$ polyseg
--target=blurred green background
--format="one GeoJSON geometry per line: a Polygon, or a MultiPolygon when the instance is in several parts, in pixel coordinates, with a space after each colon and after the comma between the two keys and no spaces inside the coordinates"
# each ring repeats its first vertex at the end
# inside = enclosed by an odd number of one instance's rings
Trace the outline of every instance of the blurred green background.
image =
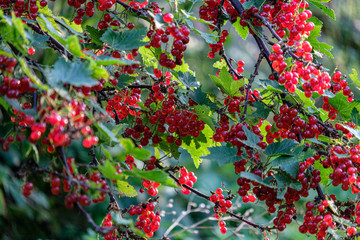
{"type": "MultiPolygon", "coordinates": [[[[67,210],[64,206],[64,192],[57,196],[51,196],[49,182],[44,183],[42,176],[32,175],[27,179],[35,183],[35,189],[30,198],[24,198],[21,193],[22,180],[17,180],[16,172],[24,160],[16,147],[12,146],[9,152],[0,152],[0,235],[2,239],[97,239],[97,235],[90,227],[83,215],[76,210],[67,210]]],[[[174,239],[265,239],[264,234],[251,229],[237,221],[227,220],[227,226],[229,230],[225,236],[221,234],[214,219],[212,207],[200,199],[191,195],[187,196],[178,193],[173,189],[161,187],[160,209],[163,216],[161,227],[153,238],[158,240],[181,215],[185,215],[173,230],[167,233],[174,239]]],[[[313,13],[325,23],[321,40],[333,46],[332,52],[334,59],[326,57],[320,59],[328,69],[333,70],[336,66],[344,73],[350,74],[353,68],[359,70],[360,30],[360,8],[357,0],[334,0],[327,4],[336,11],[337,21],[335,21],[324,15],[317,9],[312,7],[313,13]]],[[[214,162],[204,162],[199,169],[195,168],[189,155],[183,151],[180,163],[172,160],[171,164],[179,164],[187,166],[189,170],[194,171],[199,180],[194,187],[205,193],[222,186],[237,193],[236,176],[231,164],[221,168],[214,162]]],[[[219,56],[212,60],[206,57],[210,47],[197,35],[193,35],[185,55],[185,60],[196,73],[197,80],[201,83],[205,92],[218,93],[215,87],[211,82],[207,74],[215,74],[216,70],[212,66],[219,56]]],[[[227,55],[237,61],[241,60],[245,61],[245,77],[250,75],[256,60],[259,51],[251,36],[245,41],[240,38],[228,23],[225,28],[230,30],[230,36],[225,45],[227,55]]],[[[247,218],[264,225],[271,223],[274,216],[263,212],[266,208],[264,203],[248,204],[241,204],[238,198],[234,204],[238,213],[247,215],[247,218]]],[[[81,162],[87,163],[90,159],[86,151],[79,142],[75,141],[67,151],[67,156],[72,156],[81,162]]],[[[38,49],[34,57],[44,65],[50,65],[57,59],[58,54],[51,50],[38,49]]],[[[104,203],[93,205],[87,208],[95,220],[99,225],[107,212],[108,198],[104,203]]],[[[299,234],[297,229],[302,220],[299,216],[298,223],[293,222],[281,235],[279,239],[304,239],[303,235],[299,234]]],[[[65,1],[58,0],[49,4],[55,13],[67,17],[73,16],[73,9],[68,7],[65,1]]],[[[141,194],[135,198],[118,199],[121,208],[146,200],[146,194],[141,194]]],[[[2,125],[9,119],[2,112],[1,117],[0,133],[2,137],[12,128],[8,125],[2,125]]],[[[337,195],[339,199],[347,199],[347,194],[334,188],[327,188],[326,190],[337,195]]],[[[269,73],[266,65],[262,64],[260,77],[266,77],[269,73]]],[[[84,21],[84,25],[93,23],[101,16],[99,15],[92,19],[84,21]]],[[[202,31],[207,31],[207,26],[195,23],[202,31]]],[[[194,14],[198,15],[199,2],[193,9],[194,14]]],[[[45,165],[50,159],[42,158],[41,163],[45,165]]],[[[141,182],[131,182],[139,189],[141,182]]],[[[167,2],[161,2],[161,6],[168,8],[167,2]]],[[[297,205],[304,205],[304,201],[300,201],[297,205]]],[[[313,199],[314,191],[308,199],[313,199]]],[[[276,239],[276,233],[270,239],[276,239]]],[[[189,8],[189,4],[185,4],[185,8],[189,8]]]]}

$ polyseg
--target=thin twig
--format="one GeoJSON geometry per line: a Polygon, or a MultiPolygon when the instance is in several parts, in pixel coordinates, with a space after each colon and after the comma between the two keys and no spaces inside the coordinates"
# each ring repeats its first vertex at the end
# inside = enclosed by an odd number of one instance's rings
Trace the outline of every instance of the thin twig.
{"type": "Polygon", "coordinates": [[[31,23],[26,24],[34,31],[39,34],[44,35],[49,37],[50,38],[46,41],[48,42],[50,47],[58,51],[62,54],[66,56],[67,56],[71,61],[74,57],[70,51],[66,49],[63,45],[49,34],[41,29],[40,26],[37,26],[31,23]]]}
{"type": "Polygon", "coordinates": [[[114,227],[101,227],[96,224],[88,212],[86,212],[80,204],[79,202],[76,202],[76,205],[77,207],[82,213],[86,218],[87,220],[91,225],[94,230],[98,233],[102,235],[105,235],[115,229],[114,227]]]}
{"type": "Polygon", "coordinates": [[[249,79],[249,82],[246,88],[246,93],[244,105],[244,112],[242,117],[242,121],[244,121],[245,120],[247,115],[247,111],[249,95],[251,88],[252,85],[255,79],[255,78],[258,74],[259,67],[264,56],[261,51],[258,58],[258,59],[255,65],[255,69],[253,73],[251,75],[249,79]]]}

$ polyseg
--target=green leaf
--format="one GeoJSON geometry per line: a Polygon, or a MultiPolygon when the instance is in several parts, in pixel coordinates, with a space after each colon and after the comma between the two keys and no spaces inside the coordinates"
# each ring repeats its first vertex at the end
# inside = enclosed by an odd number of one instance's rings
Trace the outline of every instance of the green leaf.
{"type": "Polygon", "coordinates": [[[0,105],[4,107],[3,108],[7,111],[11,111],[12,109],[10,104],[9,104],[7,100],[8,98],[5,96],[0,96],[0,105]]]}
{"type": "Polygon", "coordinates": [[[180,81],[188,88],[192,88],[192,87],[196,88],[200,86],[199,82],[197,82],[195,76],[194,76],[188,72],[182,73],[183,72],[178,72],[178,77],[179,81],[180,81]]]}
{"type": "Polygon", "coordinates": [[[238,96],[240,95],[239,88],[243,86],[244,86],[244,80],[241,80],[235,81],[231,75],[226,69],[227,68],[222,68],[219,75],[219,78],[215,76],[211,75],[209,75],[212,80],[217,87],[218,87],[225,93],[229,96],[238,96]]]}
{"type": "Polygon", "coordinates": [[[260,140],[259,136],[250,131],[246,126],[243,126],[243,129],[247,138],[247,140],[240,140],[241,142],[250,147],[253,148],[260,150],[262,149],[256,144],[260,141],[260,140]]]}
{"type": "Polygon", "coordinates": [[[127,65],[131,65],[136,63],[140,63],[137,61],[130,60],[126,59],[122,59],[116,58],[110,56],[100,55],[95,58],[95,62],[99,65],[107,66],[108,65],[122,65],[120,66],[127,65]]]}
{"type": "Polygon", "coordinates": [[[151,154],[151,152],[146,149],[142,148],[139,148],[135,147],[135,146],[131,139],[123,138],[125,139],[120,139],[120,142],[124,148],[127,153],[132,155],[135,158],[141,160],[147,160],[150,158],[151,154]]]}
{"type": "Polygon", "coordinates": [[[325,2],[323,1],[313,0],[309,0],[307,1],[317,7],[322,11],[328,16],[333,19],[336,20],[335,14],[334,10],[330,9],[319,2],[325,2]]]}
{"type": "Polygon", "coordinates": [[[127,74],[121,74],[119,79],[118,79],[119,81],[117,86],[120,88],[126,87],[127,86],[131,84],[136,80],[135,77],[130,76],[127,74]]]}
{"type": "Polygon", "coordinates": [[[214,38],[214,37],[216,38],[220,36],[212,34],[205,33],[195,28],[192,28],[192,30],[201,36],[207,43],[212,44],[216,44],[217,42],[214,38]]]}
{"type": "Polygon", "coordinates": [[[351,155],[345,154],[339,154],[335,152],[334,153],[339,159],[344,158],[349,158],[350,156],[351,155]]]}
{"type": "Polygon", "coordinates": [[[212,115],[209,107],[204,105],[195,105],[194,108],[197,116],[208,125],[214,131],[215,131],[214,120],[212,117],[212,115]]]}
{"type": "Polygon", "coordinates": [[[325,144],[317,139],[315,138],[309,138],[311,139],[307,139],[304,141],[308,141],[312,143],[319,144],[325,146],[328,144],[325,144]]]}
{"type": "Polygon", "coordinates": [[[207,96],[207,94],[202,91],[201,86],[191,91],[189,91],[189,97],[194,101],[200,105],[205,105],[209,107],[212,109],[216,108],[216,104],[212,102],[211,101],[207,96]]]}
{"type": "Polygon", "coordinates": [[[125,130],[128,126],[128,124],[124,123],[120,123],[122,124],[117,124],[114,128],[113,127],[111,131],[112,131],[116,138],[121,138],[123,133],[125,132],[125,130]]]}
{"type": "Polygon", "coordinates": [[[221,146],[217,147],[215,147],[209,148],[210,154],[206,156],[200,157],[203,159],[211,161],[217,161],[218,165],[221,167],[227,164],[232,163],[233,163],[239,160],[239,157],[235,154],[237,154],[237,149],[233,147],[221,146]]]}
{"type": "Polygon", "coordinates": [[[241,172],[240,175],[241,178],[245,178],[252,181],[256,182],[260,184],[271,188],[275,188],[276,187],[269,184],[271,183],[266,182],[259,176],[249,172],[241,172]]]}
{"type": "Polygon", "coordinates": [[[142,148],[137,148],[133,149],[130,153],[134,156],[133,157],[140,160],[146,160],[150,159],[151,153],[149,150],[142,148]]]}
{"type": "Polygon", "coordinates": [[[347,85],[351,90],[353,94],[354,100],[360,100],[360,82],[358,78],[358,74],[356,70],[352,68],[353,72],[352,74],[349,74],[350,80],[348,77],[347,81],[347,85]]]}
{"type": "Polygon", "coordinates": [[[47,36],[39,34],[31,34],[31,36],[29,32],[30,37],[29,38],[30,41],[29,45],[34,47],[37,48],[49,48],[47,41],[49,38],[49,36],[47,36]]]}
{"type": "Polygon", "coordinates": [[[45,15],[40,13],[40,18],[37,19],[40,24],[43,28],[53,34],[52,35],[52,36],[62,43],[64,43],[64,40],[63,40],[61,35],[57,29],[57,25],[53,18],[48,19],[44,16],[45,15]]]}
{"type": "Polygon", "coordinates": [[[158,66],[158,62],[156,56],[155,56],[153,51],[152,50],[152,46],[151,48],[141,47],[138,50],[142,58],[143,62],[146,66],[152,66],[153,68],[157,68],[158,66]]]}
{"type": "Polygon", "coordinates": [[[256,111],[255,111],[250,115],[247,117],[253,118],[257,118],[266,119],[269,115],[271,111],[271,109],[267,107],[264,103],[260,102],[255,102],[252,107],[255,107],[256,109],[256,111]]]}
{"type": "Polygon", "coordinates": [[[95,127],[109,140],[107,141],[113,141],[111,142],[119,143],[119,140],[118,140],[110,129],[102,123],[94,123],[95,127]]]}
{"type": "Polygon", "coordinates": [[[117,211],[111,211],[111,216],[112,222],[113,222],[118,225],[130,225],[134,222],[130,219],[127,219],[123,218],[121,212],[117,211]]]}
{"type": "Polygon", "coordinates": [[[299,162],[301,162],[309,158],[315,154],[316,153],[315,151],[311,149],[307,149],[306,153],[303,150],[303,146],[298,146],[293,150],[292,155],[294,156],[281,156],[275,159],[271,162],[272,166],[277,167],[278,167],[283,171],[290,175],[291,177],[296,178],[299,168],[299,162]]]}
{"type": "Polygon", "coordinates": [[[102,143],[101,145],[101,149],[104,154],[104,155],[108,160],[112,160],[112,157],[110,151],[106,149],[106,148],[102,143]]]}
{"type": "Polygon", "coordinates": [[[39,157],[39,153],[37,148],[35,144],[31,144],[32,149],[34,153],[36,163],[39,163],[40,158],[39,157]]]}
{"type": "Polygon", "coordinates": [[[105,30],[98,30],[95,28],[89,25],[87,25],[85,29],[86,29],[86,30],[90,35],[91,41],[96,44],[101,45],[103,44],[103,41],[100,40],[101,36],[104,34],[105,30]]]}
{"type": "Polygon", "coordinates": [[[66,43],[65,47],[76,57],[83,57],[84,55],[82,51],[82,49],[79,43],[79,40],[77,36],[75,35],[71,35],[66,39],[66,43]]]}
{"type": "Polygon", "coordinates": [[[298,89],[296,89],[296,93],[299,97],[300,98],[302,103],[303,103],[305,107],[311,107],[315,109],[316,109],[315,104],[314,106],[314,101],[311,100],[311,98],[307,98],[304,93],[304,92],[298,89]]]}
{"type": "Polygon", "coordinates": [[[211,129],[208,125],[204,125],[206,126],[202,132],[203,136],[201,134],[199,138],[192,138],[190,142],[188,143],[184,141],[182,145],[180,146],[185,149],[186,149],[193,159],[194,165],[195,165],[197,169],[202,161],[200,157],[210,154],[210,151],[207,149],[215,144],[211,139],[213,135],[213,131],[211,129]]]}
{"type": "Polygon", "coordinates": [[[248,27],[244,27],[240,25],[240,19],[242,18],[238,17],[236,21],[233,24],[234,27],[237,32],[240,35],[241,39],[242,37],[245,41],[249,33],[249,29],[248,27]]]}
{"type": "Polygon", "coordinates": [[[360,101],[355,101],[355,100],[351,103],[350,104],[347,100],[347,97],[342,94],[342,92],[338,92],[335,96],[334,98],[329,98],[329,104],[338,110],[339,115],[346,121],[350,121],[351,119],[351,113],[353,110],[353,108],[356,108],[359,112],[360,110],[360,101]]]}
{"type": "Polygon", "coordinates": [[[7,210],[6,206],[6,202],[4,196],[3,191],[4,190],[0,189],[0,216],[2,215],[6,215],[7,210]]]}
{"type": "Polygon", "coordinates": [[[111,179],[114,180],[123,180],[124,178],[125,177],[121,174],[118,174],[116,171],[116,169],[109,160],[106,160],[104,164],[103,165],[99,165],[98,167],[101,172],[105,178],[111,179]]]}
{"type": "Polygon", "coordinates": [[[291,151],[291,150],[299,144],[297,141],[290,139],[284,139],[284,140],[277,142],[272,143],[270,144],[266,147],[264,152],[269,156],[280,155],[293,155],[291,151]]]}
{"type": "Polygon", "coordinates": [[[350,133],[354,135],[354,137],[360,140],[360,130],[356,129],[354,129],[346,125],[343,125],[343,127],[347,129],[347,131],[348,129],[350,133]]]}
{"type": "Polygon", "coordinates": [[[124,174],[131,176],[142,178],[162,184],[168,186],[177,188],[177,186],[173,180],[168,176],[168,174],[161,170],[143,171],[140,170],[136,168],[135,167],[132,171],[126,170],[123,171],[124,174]]]}
{"type": "Polygon", "coordinates": [[[351,121],[358,126],[360,126],[360,115],[359,111],[355,108],[353,108],[351,114],[351,121]]]}
{"type": "Polygon", "coordinates": [[[279,84],[277,81],[273,81],[269,79],[261,79],[259,80],[259,84],[263,89],[267,89],[271,91],[271,92],[282,93],[286,91],[284,86],[279,84]]]}
{"type": "Polygon", "coordinates": [[[222,59],[219,59],[221,60],[215,62],[213,65],[213,67],[219,69],[226,68],[228,67],[226,61],[222,59]]]}
{"type": "Polygon", "coordinates": [[[85,62],[66,62],[66,59],[60,58],[54,65],[53,69],[47,69],[46,73],[49,84],[54,87],[61,86],[65,83],[80,87],[81,86],[93,86],[98,84],[97,80],[90,77],[91,73],[90,66],[85,62]]]}
{"type": "Polygon", "coordinates": [[[307,40],[308,40],[311,45],[313,46],[313,50],[316,51],[323,53],[329,57],[333,58],[333,56],[330,51],[333,47],[332,46],[325,43],[322,43],[316,38],[321,36],[321,30],[322,26],[320,25],[315,25],[315,27],[313,31],[311,31],[311,32],[307,40]]]}
{"type": "Polygon", "coordinates": [[[107,43],[111,47],[118,50],[126,50],[137,49],[142,46],[146,45],[147,44],[141,40],[146,36],[147,28],[145,28],[130,30],[119,32],[115,32],[110,28],[101,36],[100,40],[107,43]]]}
{"type": "Polygon", "coordinates": [[[173,70],[173,71],[178,72],[186,73],[187,72],[194,76],[195,76],[195,74],[192,70],[191,71],[189,66],[188,64],[184,62],[184,61],[183,59],[183,64],[181,65],[176,65],[176,66],[173,70]]]}
{"type": "Polygon", "coordinates": [[[130,185],[130,184],[125,181],[118,180],[116,183],[117,183],[117,188],[119,192],[120,193],[126,195],[128,197],[133,197],[137,196],[137,192],[134,188],[134,187],[130,185]]]}
{"type": "Polygon", "coordinates": [[[294,178],[296,178],[297,174],[299,170],[299,166],[300,160],[295,156],[281,156],[272,161],[272,165],[275,167],[279,166],[281,170],[284,171],[294,178]]]}

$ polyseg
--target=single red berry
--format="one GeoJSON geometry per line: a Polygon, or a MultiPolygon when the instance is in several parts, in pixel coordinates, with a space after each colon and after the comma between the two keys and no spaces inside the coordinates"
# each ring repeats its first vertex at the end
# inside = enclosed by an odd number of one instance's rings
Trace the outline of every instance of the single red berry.
{"type": "Polygon", "coordinates": [[[163,19],[165,21],[163,22],[170,23],[173,21],[173,15],[171,13],[167,13],[163,15],[163,19]]]}

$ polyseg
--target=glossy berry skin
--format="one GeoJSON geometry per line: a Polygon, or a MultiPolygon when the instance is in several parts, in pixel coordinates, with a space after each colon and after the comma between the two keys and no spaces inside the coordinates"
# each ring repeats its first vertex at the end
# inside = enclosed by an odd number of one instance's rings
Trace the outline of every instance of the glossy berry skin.
{"type": "Polygon", "coordinates": [[[163,19],[165,21],[163,22],[170,23],[173,21],[173,15],[171,13],[167,13],[163,15],[163,19]]]}

